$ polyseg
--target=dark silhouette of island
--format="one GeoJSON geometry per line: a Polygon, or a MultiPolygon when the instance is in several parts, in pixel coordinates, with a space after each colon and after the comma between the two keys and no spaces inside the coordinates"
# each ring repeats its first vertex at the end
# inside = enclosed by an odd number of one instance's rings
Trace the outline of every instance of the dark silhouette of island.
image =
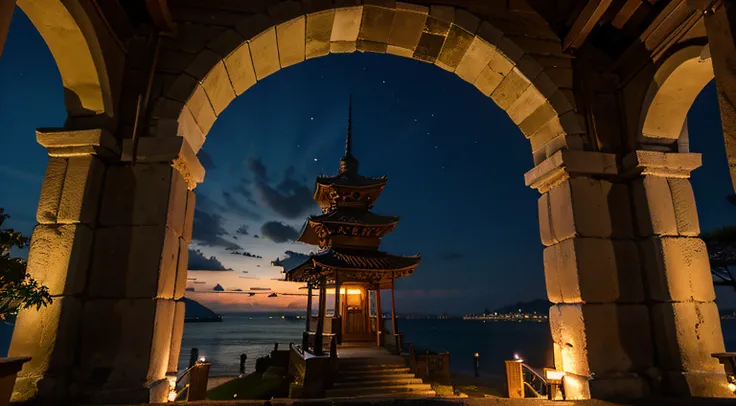
{"type": "Polygon", "coordinates": [[[191,299],[183,298],[185,305],[185,323],[190,322],[221,322],[223,317],[203,305],[191,299]]]}

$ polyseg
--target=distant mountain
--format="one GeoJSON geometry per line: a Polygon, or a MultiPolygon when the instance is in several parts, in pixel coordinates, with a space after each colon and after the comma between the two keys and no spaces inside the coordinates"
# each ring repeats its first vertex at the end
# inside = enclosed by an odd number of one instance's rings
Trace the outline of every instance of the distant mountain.
{"type": "Polygon", "coordinates": [[[210,309],[195,301],[191,299],[185,298],[181,299],[185,302],[185,322],[206,321],[221,321],[222,317],[210,309]]]}
{"type": "Polygon", "coordinates": [[[548,300],[542,299],[538,299],[527,302],[519,302],[515,304],[502,307],[494,310],[493,312],[501,313],[505,313],[518,312],[520,308],[522,313],[528,313],[547,314],[549,313],[549,309],[552,304],[548,300]]]}

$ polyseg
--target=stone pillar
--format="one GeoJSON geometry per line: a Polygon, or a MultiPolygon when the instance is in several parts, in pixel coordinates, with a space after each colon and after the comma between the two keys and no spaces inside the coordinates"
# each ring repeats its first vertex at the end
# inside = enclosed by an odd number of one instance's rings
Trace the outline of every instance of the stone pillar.
{"type": "Polygon", "coordinates": [[[54,294],[54,304],[41,310],[25,310],[19,315],[9,354],[13,356],[30,356],[34,359],[21,371],[13,396],[14,401],[37,399],[51,403],[68,404],[76,402],[119,404],[165,401],[168,390],[166,371],[175,372],[183,327],[184,305],[175,301],[183,296],[186,282],[187,249],[191,236],[194,195],[190,190],[205,174],[193,152],[181,138],[141,140],[138,165],[131,166],[124,153],[121,161],[115,138],[101,130],[38,133],[38,141],[49,149],[50,159],[37,215],[39,224],[33,234],[29,257],[29,272],[54,294]]]}
{"type": "Polygon", "coordinates": [[[0,58],[2,55],[2,51],[3,51],[12,18],[15,7],[16,0],[0,0],[0,58]]]}
{"type": "Polygon", "coordinates": [[[391,282],[391,299],[392,321],[392,333],[394,336],[399,335],[397,322],[396,318],[395,295],[395,279],[392,273],[391,282]]]}
{"type": "Polygon", "coordinates": [[[527,185],[543,193],[538,202],[541,240],[544,245],[544,265],[547,294],[553,304],[549,316],[555,356],[555,368],[567,372],[563,383],[567,399],[621,397],[638,398],[648,394],[648,386],[643,375],[653,364],[653,351],[648,308],[645,304],[637,248],[633,233],[628,187],[619,177],[615,155],[594,152],[559,151],[524,175],[527,185]]]}
{"type": "Polygon", "coordinates": [[[734,190],[736,190],[736,106],[734,102],[736,98],[736,6],[733,2],[724,0],[717,2],[701,0],[688,0],[688,3],[703,12],[716,82],[724,136],[724,142],[734,190]]]}
{"type": "Polygon", "coordinates": [[[376,304],[376,322],[377,344],[379,347],[383,345],[383,320],[382,313],[381,292],[380,285],[377,285],[375,290],[376,304]]]}
{"type": "Polygon", "coordinates": [[[664,392],[670,395],[706,397],[731,397],[722,365],[711,354],[724,351],[724,345],[706,246],[698,237],[700,230],[694,195],[689,179],[690,172],[701,165],[701,154],[637,151],[623,158],[625,175],[633,178],[631,188],[636,220],[636,233],[639,238],[639,249],[643,270],[647,298],[650,304],[650,313],[657,363],[661,373],[664,392]]]}
{"type": "Polygon", "coordinates": [[[315,336],[315,350],[314,348],[315,355],[323,355],[323,336],[326,312],[326,285],[325,276],[320,279],[319,293],[318,316],[317,326],[315,336]]]}

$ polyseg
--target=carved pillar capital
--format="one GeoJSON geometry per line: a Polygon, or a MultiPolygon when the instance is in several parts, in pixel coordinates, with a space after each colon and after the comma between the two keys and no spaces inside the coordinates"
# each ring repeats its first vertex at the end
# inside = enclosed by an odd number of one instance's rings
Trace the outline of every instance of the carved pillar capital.
{"type": "MultiPolygon", "coordinates": [[[[195,189],[197,184],[203,182],[205,174],[205,170],[195,153],[184,137],[144,137],[139,140],[136,162],[147,163],[168,162],[183,176],[187,183],[189,191],[195,189]]],[[[123,148],[121,160],[125,162],[132,161],[133,142],[131,138],[123,141],[123,148]]]]}
{"type": "Polygon", "coordinates": [[[586,175],[609,176],[618,174],[618,169],[616,159],[616,155],[612,154],[596,152],[577,151],[561,150],[556,153],[529,171],[524,176],[526,185],[537,190],[541,193],[545,193],[550,189],[570,178],[576,176],[586,175]]]}
{"type": "Polygon", "coordinates": [[[52,129],[38,129],[36,132],[36,139],[39,144],[47,148],[50,157],[59,157],[96,156],[105,160],[114,160],[119,158],[120,154],[120,150],[115,138],[105,129],[74,130],[52,129]]]}
{"type": "Polygon", "coordinates": [[[622,161],[623,175],[627,177],[635,177],[641,175],[651,175],[670,178],[689,178],[691,172],[702,165],[702,159],[701,154],[695,153],[671,153],[641,150],[637,150],[625,156],[622,161]]]}

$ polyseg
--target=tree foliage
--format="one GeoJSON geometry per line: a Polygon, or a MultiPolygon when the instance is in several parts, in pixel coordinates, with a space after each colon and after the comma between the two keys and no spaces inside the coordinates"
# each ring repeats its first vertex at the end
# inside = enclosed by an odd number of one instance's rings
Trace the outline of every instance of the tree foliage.
{"type": "Polygon", "coordinates": [[[736,280],[733,276],[736,265],[736,225],[732,225],[716,229],[701,236],[707,246],[711,267],[711,271],[715,278],[715,284],[720,285],[733,286],[736,290],[736,280]]]}
{"type": "Polygon", "coordinates": [[[24,309],[34,307],[38,309],[51,303],[52,300],[47,287],[41,286],[27,272],[25,259],[11,257],[11,248],[23,248],[28,245],[29,239],[11,228],[2,228],[4,221],[10,217],[4,213],[4,209],[0,207],[0,318],[5,319],[8,314],[19,309],[24,309]]]}

